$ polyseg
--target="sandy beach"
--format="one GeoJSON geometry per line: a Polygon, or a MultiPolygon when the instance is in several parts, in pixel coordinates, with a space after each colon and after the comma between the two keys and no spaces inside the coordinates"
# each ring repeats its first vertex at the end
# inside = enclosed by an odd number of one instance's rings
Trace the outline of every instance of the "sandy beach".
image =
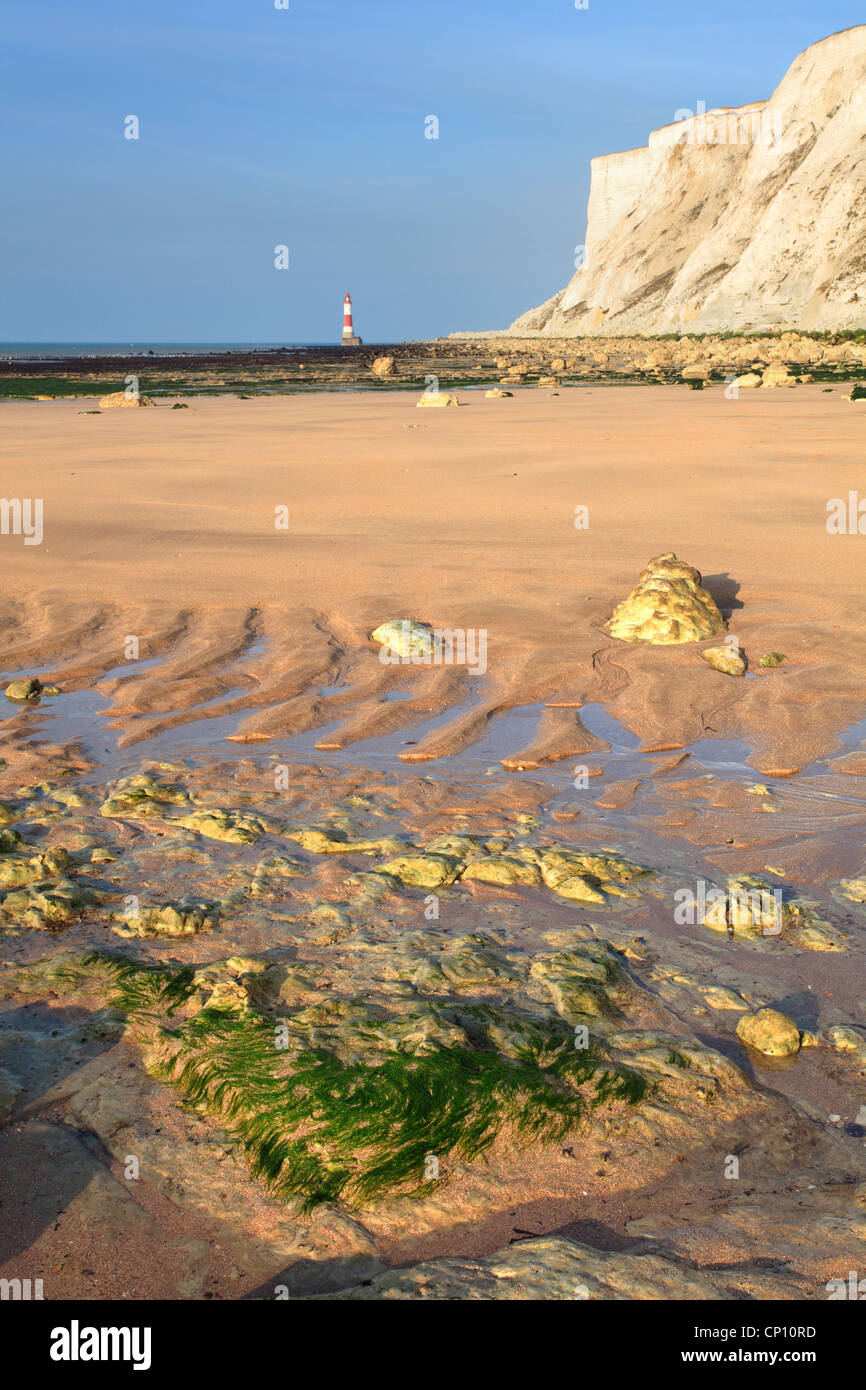
{"type": "MultiPolygon", "coordinates": [[[[468,700],[466,671],[381,666],[367,638],[386,619],[409,617],[443,628],[487,629],[486,685],[471,720],[446,721],[420,750],[431,755],[464,747],[486,730],[488,717],[518,705],[604,702],[647,748],[678,747],[706,734],[743,738],[757,769],[781,776],[833,751],[838,733],[863,715],[866,660],[859,596],[866,570],[860,535],[828,535],[828,502],[856,490],[865,416],[835,391],[814,385],[793,392],[689,393],[652,386],[525,392],[503,401],[464,391],[460,410],[421,413],[408,393],[198,401],[188,409],[84,414],[82,401],[7,404],[1,418],[8,495],[43,497],[45,542],[36,548],[6,537],[5,669],[49,667],[51,679],[74,682],[122,666],[123,638],[138,634],[141,661],[161,657],[159,669],[108,687],[123,730],[136,734],[242,685],[240,734],[278,735],[312,728],[334,714],[309,696],[312,685],[349,684],[339,701],[344,745],[468,700]],[[603,626],[649,558],[670,549],[699,567],[749,657],[753,681],[727,682],[705,666],[694,647],[655,649],[614,642],[603,626]],[[413,699],[383,710],[382,695],[395,685],[410,690],[413,699]],[[784,668],[761,672],[758,658],[772,649],[787,654],[784,668]],[[586,529],[576,527],[576,508],[588,510],[586,529]]],[[[554,714],[541,751],[546,759],[579,751],[572,714],[554,714]]]]}
{"type": "Polygon", "coordinates": [[[6,1113],[0,1277],[45,1277],[55,1297],[104,1298],[352,1297],[473,1297],[490,1277],[514,1279],[517,1297],[569,1297],[576,1278],[603,1297],[808,1298],[858,1256],[865,1189],[862,1056],[866,799],[861,794],[866,675],[862,537],[827,532],[827,502],[856,490],[865,416],[834,387],[741,393],[613,384],[491,398],[466,389],[459,409],[421,411],[407,391],[315,394],[87,414],[87,401],[6,402],[0,414],[7,495],[43,499],[43,543],[3,535],[3,685],[26,672],[61,694],[4,704],[4,875],[0,1098],[6,1113]],[[257,1164],[252,1119],[202,1091],[192,1105],[184,1055],[204,1079],[230,1055],[206,1033],[223,1019],[249,1033],[248,1050],[276,1023],[346,1068],[438,1066],[449,1050],[511,1066],[508,1039],[542,1028],[561,1066],[575,1067],[572,1033],[587,1018],[620,1089],[573,1134],[548,1118],[547,1139],[527,1147],[518,1110],[476,1153],[431,1146],[438,1176],[403,1169],[375,1199],[361,1195],[361,1158],[335,1158],[313,1186],[280,1189],[257,1164]],[[700,657],[716,640],[658,647],[618,641],[605,625],[650,558],[671,550],[697,567],[749,663],[745,679],[722,674],[700,657]],[[680,920],[673,908],[684,886],[749,876],[784,886],[780,936],[680,920]],[[486,634],[486,666],[382,664],[372,629],[393,618],[486,634]],[[741,1043],[737,1020],[772,1005],[795,1020],[804,1040],[797,1059],[762,1057],[741,1043]],[[61,1155],[68,1182],[27,1195],[24,1175],[61,1155]],[[161,970],[177,994],[148,1008],[141,1001],[161,970]],[[730,1156],[745,1155],[748,1193],[726,1181],[730,1156]]]}

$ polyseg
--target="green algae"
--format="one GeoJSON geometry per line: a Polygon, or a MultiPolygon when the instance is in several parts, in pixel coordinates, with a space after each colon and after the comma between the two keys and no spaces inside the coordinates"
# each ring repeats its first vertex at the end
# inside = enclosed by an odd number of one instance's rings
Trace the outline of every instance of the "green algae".
{"type": "Polygon", "coordinates": [[[220,1123],[245,1152],[251,1170],[286,1200],[297,1200],[306,1211],[323,1202],[368,1203],[392,1194],[418,1194],[430,1189],[425,1162],[432,1153],[442,1162],[473,1159],[488,1150],[505,1128],[520,1146],[560,1141],[598,1107],[619,1101],[634,1105],[645,1097],[650,1086],[635,1069],[606,1061],[597,1046],[575,1049],[572,1034],[558,1022],[532,1023],[486,1011],[487,1028],[472,1040],[442,1015],[422,1010],[397,1019],[380,1018],[368,1007],[349,1001],[329,1001],[293,1016],[295,1048],[280,1047],[278,1027],[249,1004],[240,1009],[230,995],[177,1021],[177,1013],[188,1009],[197,989],[196,972],[138,965],[125,958],[89,953],[53,967],[52,978],[76,990],[101,990],[110,1005],[125,1012],[148,1051],[148,1069],[154,1077],[178,1090],[185,1100],[220,1123]],[[329,1021],[362,1036],[367,1050],[361,1058],[347,1058],[317,1043],[317,1030],[329,1021]],[[509,1045],[508,1056],[494,1047],[496,1020],[509,1045]]]}

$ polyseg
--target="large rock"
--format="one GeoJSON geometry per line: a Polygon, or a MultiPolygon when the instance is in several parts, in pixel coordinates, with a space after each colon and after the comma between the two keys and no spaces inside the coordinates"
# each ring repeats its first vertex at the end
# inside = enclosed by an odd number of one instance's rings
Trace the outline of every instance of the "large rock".
{"type": "Polygon", "coordinates": [[[375,376],[382,377],[389,377],[395,375],[395,358],[391,355],[378,357],[373,361],[371,370],[375,376]]]}
{"type": "Polygon", "coordinates": [[[828,36],[799,55],[769,100],[699,114],[652,131],[648,146],[593,159],[584,263],[564,290],[514,322],[512,332],[540,331],[552,335],[696,332],[793,326],[803,329],[857,328],[865,324],[861,269],[866,248],[866,220],[849,214],[866,200],[866,162],[862,158],[862,134],[866,120],[866,25],[828,36]]]}
{"type": "Polygon", "coordinates": [[[657,644],[676,644],[701,641],[725,629],[724,620],[713,598],[703,586],[700,572],[680,560],[670,551],[650,561],[646,569],[641,573],[637,587],[618,605],[608,625],[611,635],[624,641],[657,644]]]}
{"type": "Polygon", "coordinates": [[[800,1035],[796,1024],[785,1015],[771,1008],[762,1008],[756,1012],[743,1015],[738,1022],[736,1031],[739,1038],[750,1047],[766,1055],[773,1056],[786,1056],[795,1055],[800,1049],[800,1035]]]}

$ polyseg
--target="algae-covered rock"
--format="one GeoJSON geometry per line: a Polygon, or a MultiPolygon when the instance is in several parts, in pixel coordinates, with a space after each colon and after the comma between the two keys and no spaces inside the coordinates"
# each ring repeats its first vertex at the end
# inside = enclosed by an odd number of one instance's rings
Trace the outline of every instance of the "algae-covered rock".
{"type": "Polygon", "coordinates": [[[174,905],[167,904],[150,907],[140,907],[135,911],[115,915],[113,930],[118,935],[128,938],[143,938],[159,936],[182,937],[193,936],[213,929],[218,921],[218,911],[213,904],[186,897],[174,905]]]}
{"type": "Polygon", "coordinates": [[[186,804],[189,799],[186,793],[179,787],[160,783],[150,776],[143,774],[138,774],[117,783],[111,795],[100,808],[100,814],[107,817],[146,819],[164,817],[168,806],[186,804]]]}
{"type": "Polygon", "coordinates": [[[725,629],[725,622],[713,598],[703,586],[700,572],[678,559],[674,553],[670,552],[653,559],[639,577],[638,585],[615,610],[608,624],[610,634],[620,640],[656,644],[677,644],[700,641],[713,636],[725,629]]]}
{"type": "Polygon", "coordinates": [[[796,1024],[790,1018],[771,1008],[762,1008],[756,1012],[743,1015],[738,1022],[736,1031],[739,1038],[750,1047],[768,1056],[786,1056],[795,1055],[800,1049],[800,1034],[796,1024]]]}
{"type": "Polygon", "coordinates": [[[0,888],[9,888],[63,876],[70,867],[70,857],[68,852],[60,846],[33,856],[17,853],[11,853],[0,860],[0,888]]]}
{"type": "Polygon", "coordinates": [[[403,854],[382,864],[376,866],[376,872],[397,879],[406,886],[418,888],[436,888],[454,882],[461,868],[460,861],[450,856],[433,853],[403,854]]]}
{"type": "Polygon", "coordinates": [[[457,938],[450,944],[448,950],[420,964],[412,976],[413,987],[424,989],[440,989],[446,986],[459,989],[490,985],[514,978],[514,973],[506,957],[481,935],[457,938]]]}
{"type": "Polygon", "coordinates": [[[492,855],[488,857],[475,860],[467,865],[461,875],[461,881],[476,881],[504,886],[513,885],[538,886],[542,883],[541,871],[537,864],[525,861],[513,855],[492,855]]]}
{"type": "Polygon", "coordinates": [[[394,853],[405,848],[403,842],[394,837],[353,840],[340,833],[313,827],[282,831],[284,836],[295,841],[308,851],[316,854],[361,853],[365,854],[394,853]]]}
{"type": "Polygon", "coordinates": [[[0,904],[0,912],[6,921],[35,930],[59,930],[79,916],[82,910],[97,901],[96,895],[87,888],[64,877],[58,877],[55,881],[30,883],[21,888],[5,893],[0,904]]]}
{"type": "Polygon", "coordinates": [[[391,656],[405,662],[411,662],[414,657],[419,660],[431,658],[433,651],[433,638],[428,628],[410,619],[401,619],[386,622],[378,626],[371,634],[371,639],[387,650],[391,656]]]}
{"type": "Polygon", "coordinates": [[[701,656],[713,669],[729,676],[745,676],[746,670],[746,663],[740,648],[733,649],[726,646],[703,649],[701,656]]]}
{"type": "Polygon", "coordinates": [[[539,862],[544,884],[559,896],[575,901],[601,904],[606,901],[606,896],[625,897],[634,895],[619,885],[647,872],[618,855],[581,854],[570,850],[550,849],[541,854],[539,862]]]}
{"type": "Polygon", "coordinates": [[[763,655],[759,661],[759,667],[766,669],[771,669],[776,667],[783,663],[786,659],[785,655],[774,651],[772,651],[763,655]]]}
{"type": "Polygon", "coordinates": [[[5,694],[8,699],[16,701],[24,701],[38,698],[43,690],[42,683],[35,677],[17,679],[9,683],[5,690],[5,694]]]}
{"type": "Polygon", "coordinates": [[[827,1033],[827,1039],[833,1049],[839,1053],[848,1055],[860,1069],[866,1070],[866,1035],[851,1027],[838,1025],[830,1028],[827,1033]]]}
{"type": "Polygon", "coordinates": [[[260,817],[239,812],[210,809],[201,809],[175,819],[171,823],[193,831],[207,838],[237,844],[251,844],[268,830],[268,826],[260,817]]]}
{"type": "Polygon", "coordinates": [[[559,952],[552,955],[539,957],[534,960],[530,969],[531,977],[540,981],[548,992],[556,1010],[565,1021],[573,1024],[588,1017],[599,1018],[615,1014],[617,1009],[611,986],[620,972],[610,948],[599,946],[559,952]]]}

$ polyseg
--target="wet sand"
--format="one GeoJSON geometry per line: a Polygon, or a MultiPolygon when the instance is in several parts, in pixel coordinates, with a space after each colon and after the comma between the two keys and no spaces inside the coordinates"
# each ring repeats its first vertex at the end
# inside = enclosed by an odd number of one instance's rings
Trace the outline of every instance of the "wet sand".
{"type": "Polygon", "coordinates": [[[8,403],[2,407],[7,494],[44,498],[44,544],[3,536],[2,676],[38,671],[64,693],[26,707],[4,701],[0,795],[11,804],[29,853],[65,846],[92,902],[54,930],[5,915],[0,988],[0,1063],[21,1079],[21,1099],[0,1135],[5,1168],[0,1277],[52,1277],[47,1297],[269,1297],[284,1274],[295,1297],[347,1288],[390,1267],[453,1254],[477,1258],[538,1233],[644,1258],[649,1237],[721,1276],[721,1297],[822,1297],[825,1280],[863,1264],[863,1067],[825,1041],[828,1028],[863,1027],[866,908],[841,892],[841,878],[863,872],[866,638],[860,536],[828,536],[825,503],[854,489],[866,415],[819,386],[725,396],[649,386],[518,392],[508,401],[463,391],[461,410],[419,411],[407,394],[292,397],[84,415],[85,402],[8,403]],[[141,963],[192,966],[237,992],[235,958],[289,971],[281,1008],[366,1006],[398,1018],[417,1006],[464,1023],[463,1005],[549,1016],[535,963],[589,945],[612,950],[624,974],[611,1007],[621,1030],[662,1030],[664,1094],[628,1125],[617,1109],[568,1144],[525,1151],[505,1133],[480,1160],[450,1163],[432,1196],[292,1217],[225,1147],[224,1133],[148,1076],[139,1045],[103,1016],[97,994],[68,997],[30,973],[47,954],[122,949],[141,963]],[[569,901],[543,885],[456,879],[441,889],[441,919],[426,916],[426,891],[376,874],[383,853],[319,853],[294,838],[296,827],[333,827],[359,839],[396,836],[418,853],[437,835],[468,835],[516,853],[617,851],[653,874],[596,904],[569,901]],[[603,624],[650,557],[670,548],[699,567],[751,661],[746,680],[711,671],[695,647],[639,649],[610,639],[603,624]],[[671,907],[682,885],[764,871],[820,914],[824,944],[805,949],[796,934],[756,941],[677,923],[671,907]],[[380,621],[405,615],[440,627],[488,630],[488,670],[381,665],[368,634],[380,621]],[[770,1004],[824,1039],[782,1067],[750,1055],[734,1033],[741,1012],[770,1004]],[[128,934],[122,914],[130,892],[147,907],[190,896],[215,906],[215,925],[190,935],[128,934]],[[103,810],[120,777],[143,770],[183,792],[150,819],[103,810]],[[213,840],[177,818],[210,807],[265,818],[249,844],[213,840]],[[499,965],[450,986],[435,971],[478,943],[499,965]],[[23,1174],[49,1168],[60,1153],[71,1176],[62,1192],[45,1185],[21,1202],[23,1174]],[[743,1154],[744,1195],[723,1174],[729,1153],[743,1154]],[[127,1152],[143,1155],[140,1186],[123,1176],[127,1152]],[[781,667],[758,669],[761,653],[785,652],[781,667]],[[165,1257],[148,1259],[159,1231],[169,1233],[165,1257]],[[274,529],[275,507],[289,507],[289,531],[274,529]],[[575,507],[589,507],[589,529],[574,528],[575,507]],[[679,1045],[696,1058],[678,1073],[679,1045]]]}
{"type": "MultiPolygon", "coordinates": [[[[455,709],[412,753],[439,757],[484,736],[490,718],[515,705],[602,702],[649,748],[676,748],[706,735],[743,737],[758,769],[781,776],[833,750],[837,734],[866,711],[866,645],[860,599],[866,568],[861,537],[826,533],[827,503],[857,487],[866,413],[818,384],[790,390],[746,392],[730,402],[719,387],[700,392],[649,386],[517,391],[508,401],[465,390],[461,410],[419,411],[406,393],[199,401],[190,407],[82,414],[87,402],[7,403],[0,414],[7,494],[44,498],[45,539],[38,547],[4,536],[3,672],[42,667],[67,690],[120,667],[125,674],[106,686],[123,730],[136,739],[176,721],[235,714],[241,736],[287,735],[338,721],[337,747],[455,709]],[[612,641],[602,626],[650,556],[671,549],[698,567],[749,657],[751,680],[735,680],[708,669],[695,648],[639,648],[612,641]],[[488,671],[475,690],[465,668],[381,667],[367,638],[376,623],[405,615],[445,628],[487,629],[488,671]],[[139,635],[141,661],[162,657],[158,672],[137,674],[123,654],[126,634],[139,635]],[[787,654],[782,668],[759,671],[758,658],[771,649],[787,654]],[[289,508],[289,530],[275,529],[275,508],[289,508]],[[325,705],[314,688],[347,685],[325,705]],[[575,529],[576,507],[589,508],[589,529],[575,529]],[[413,698],[382,703],[386,692],[400,690],[413,698]],[[222,698],[219,710],[189,708],[222,698]]],[[[582,734],[567,709],[545,730],[540,749],[515,747],[505,752],[550,760],[579,751],[582,734]]]]}

